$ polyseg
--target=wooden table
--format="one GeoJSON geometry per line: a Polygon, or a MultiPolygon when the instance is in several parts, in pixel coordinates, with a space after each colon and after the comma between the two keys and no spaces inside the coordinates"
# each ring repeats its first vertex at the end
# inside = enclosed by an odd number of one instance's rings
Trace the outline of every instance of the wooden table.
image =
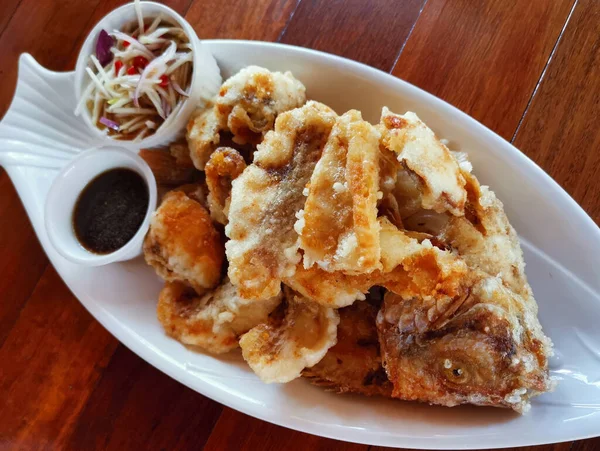
{"type": "MultiPolygon", "coordinates": [[[[600,2],[596,0],[251,0],[168,0],[195,28],[201,38],[264,39],[313,48],[348,57],[392,73],[452,103],[510,141],[537,162],[569,192],[597,222],[600,217],[600,186],[597,177],[600,155],[600,2]]],[[[89,315],[64,285],[42,251],[13,187],[4,170],[0,172],[0,449],[189,449],[316,449],[365,450],[374,448],[324,439],[274,426],[228,409],[190,390],[156,370],[121,345],[89,315]]],[[[54,70],[71,70],[85,35],[100,18],[125,0],[0,0],[0,117],[6,110],[14,90],[19,53],[30,52],[43,65],[54,70]]],[[[567,451],[600,449],[599,438],[541,448],[567,451]]]]}

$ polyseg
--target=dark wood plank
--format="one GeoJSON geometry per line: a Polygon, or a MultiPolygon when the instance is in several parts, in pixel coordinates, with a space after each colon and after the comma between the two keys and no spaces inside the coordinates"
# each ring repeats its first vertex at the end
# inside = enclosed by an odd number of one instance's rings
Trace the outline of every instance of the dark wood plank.
{"type": "Polygon", "coordinates": [[[570,451],[596,451],[600,450],[600,438],[587,439],[589,440],[578,441],[574,442],[572,448],[571,446],[570,451]]]}
{"type": "Polygon", "coordinates": [[[257,450],[268,451],[290,450],[297,449],[332,451],[367,451],[368,446],[343,442],[310,435],[273,425],[248,416],[228,408],[225,408],[214,429],[203,451],[253,451],[257,450]]]}
{"type": "Polygon", "coordinates": [[[0,349],[0,396],[2,403],[0,410],[0,439],[3,449],[36,449],[51,446],[60,448],[71,429],[93,388],[117,345],[116,340],[93,319],[69,291],[53,268],[48,267],[35,290],[0,349]]]}
{"type": "Polygon", "coordinates": [[[600,79],[599,75],[600,59],[600,6],[596,0],[579,0],[568,25],[516,136],[515,145],[537,162],[583,206],[596,222],[600,224],[600,186],[597,175],[600,164],[600,130],[597,122],[600,115],[600,79]]]}
{"type": "MultiPolygon", "coordinates": [[[[515,448],[506,448],[496,450],[498,451],[569,451],[571,448],[571,442],[562,443],[551,445],[546,445],[534,446],[515,448]]],[[[368,451],[392,451],[399,448],[372,447],[368,451]]],[[[403,449],[401,451],[415,451],[417,450],[403,449]]]]}
{"type": "MultiPolygon", "coordinates": [[[[19,4],[21,0],[3,0],[0,4],[0,36],[2,35],[7,25],[11,19],[19,4]]],[[[2,73],[0,69],[0,75],[2,73]]]]}
{"type": "Polygon", "coordinates": [[[120,345],[78,420],[77,425],[68,444],[67,449],[79,450],[168,449],[186,449],[192,444],[194,449],[201,449],[208,437],[222,409],[220,405],[180,384],[146,363],[126,348],[120,345]]]}
{"type": "Polygon", "coordinates": [[[233,0],[209,0],[199,1],[194,2],[186,16],[186,18],[194,28],[200,38],[205,39],[219,38],[276,41],[296,7],[298,0],[256,0],[249,2],[241,2],[233,0]]]}
{"type": "Polygon", "coordinates": [[[512,137],[573,4],[573,0],[540,1],[518,0],[507,2],[503,0],[429,0],[426,5],[392,73],[446,100],[469,114],[507,139],[512,137]]]}
{"type": "Polygon", "coordinates": [[[29,297],[47,265],[48,261],[31,225],[19,198],[12,185],[6,172],[0,168],[0,250],[0,275],[0,300],[0,347],[3,344],[12,326],[16,320],[23,306],[29,297]]]}
{"type": "Polygon", "coordinates": [[[426,0],[408,0],[400,2],[393,0],[304,0],[300,4],[282,38],[281,42],[329,52],[359,61],[385,71],[391,70],[396,58],[416,21],[426,0]]]}

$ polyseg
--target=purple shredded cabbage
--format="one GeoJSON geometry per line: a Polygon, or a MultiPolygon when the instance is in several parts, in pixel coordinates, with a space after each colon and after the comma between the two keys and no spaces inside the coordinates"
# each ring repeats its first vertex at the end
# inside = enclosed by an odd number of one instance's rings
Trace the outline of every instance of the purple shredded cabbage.
{"type": "Polygon", "coordinates": [[[112,129],[116,131],[119,131],[120,127],[119,124],[103,116],[98,121],[107,127],[112,129]]]}
{"type": "Polygon", "coordinates": [[[109,64],[113,59],[113,54],[110,50],[114,43],[113,39],[105,30],[101,30],[99,34],[98,39],[96,45],[96,56],[98,60],[103,67],[109,64]]]}

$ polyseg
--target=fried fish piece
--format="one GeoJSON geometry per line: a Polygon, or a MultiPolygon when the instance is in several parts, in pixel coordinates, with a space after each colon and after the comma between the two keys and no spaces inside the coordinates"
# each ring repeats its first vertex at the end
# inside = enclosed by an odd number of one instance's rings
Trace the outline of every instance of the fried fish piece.
{"type": "Polygon", "coordinates": [[[326,105],[310,101],[303,107],[279,115],[276,121],[275,130],[268,133],[255,154],[254,161],[232,184],[231,201],[229,211],[229,222],[224,231],[230,239],[226,244],[226,251],[229,264],[228,274],[232,283],[238,287],[242,296],[249,298],[264,298],[274,296],[279,292],[282,278],[293,275],[301,257],[298,251],[298,236],[294,228],[297,213],[303,208],[306,199],[302,194],[326,143],[337,115],[326,105]]]}
{"type": "Polygon", "coordinates": [[[211,216],[213,220],[226,226],[230,200],[232,181],[242,173],[247,166],[242,156],[234,149],[226,147],[219,147],[211,155],[205,167],[206,181],[208,188],[208,204],[211,216]]]}
{"type": "MultiPolygon", "coordinates": [[[[517,234],[505,214],[502,203],[488,187],[480,185],[476,177],[469,172],[472,168],[465,154],[460,154],[461,171],[466,182],[467,199],[464,216],[454,216],[448,213],[438,213],[432,210],[420,210],[408,217],[403,218],[403,224],[408,229],[433,235],[438,241],[455,250],[470,267],[484,271],[492,276],[499,276],[510,289],[523,296],[532,296],[525,274],[525,265],[517,234]]],[[[453,155],[459,154],[453,151],[453,155]]]]}
{"type": "Polygon", "coordinates": [[[469,266],[480,269],[492,276],[499,276],[509,288],[524,297],[531,297],[532,295],[525,273],[525,263],[517,234],[505,214],[502,203],[488,187],[480,185],[475,176],[466,171],[462,171],[467,183],[468,200],[465,217],[450,217],[438,234],[439,239],[447,243],[459,253],[469,266]]]}
{"type": "Polygon", "coordinates": [[[161,205],[153,215],[148,233],[145,238],[143,247],[145,259],[165,281],[173,282],[178,281],[185,283],[201,294],[216,286],[220,280],[224,257],[224,248],[221,237],[212,222],[208,211],[197,202],[189,197],[183,191],[173,191],[166,194],[161,205]]]}
{"type": "Polygon", "coordinates": [[[379,133],[372,125],[362,119],[360,112],[351,110],[338,118],[323,150],[323,154],[317,164],[311,178],[304,210],[295,226],[300,236],[300,247],[304,252],[303,257],[304,267],[309,268],[315,264],[329,272],[341,271],[347,274],[366,273],[380,268],[379,227],[377,220],[377,194],[379,190],[379,133]]]}
{"type": "Polygon", "coordinates": [[[456,296],[453,303],[446,307],[446,313],[429,321],[423,314],[425,299],[410,299],[391,293],[387,293],[377,321],[384,365],[394,387],[392,396],[406,400],[414,400],[447,406],[453,406],[464,403],[511,408],[523,414],[529,407],[529,398],[552,389],[554,384],[548,373],[548,358],[552,353],[552,343],[543,333],[537,317],[537,306],[533,298],[524,298],[505,287],[501,280],[476,271],[463,294],[456,296]]]}
{"type": "Polygon", "coordinates": [[[187,128],[187,138],[190,148],[191,158],[197,168],[203,170],[210,156],[220,142],[220,132],[230,132],[234,142],[241,145],[249,143],[258,144],[266,133],[273,129],[277,115],[289,110],[302,106],[306,101],[305,86],[289,73],[273,72],[257,66],[248,66],[226,80],[214,102],[190,121],[187,128]]]}
{"type": "Polygon", "coordinates": [[[220,115],[226,118],[228,130],[233,134],[233,141],[239,144],[251,143],[258,144],[265,133],[273,129],[277,115],[301,106],[306,102],[305,86],[293,76],[291,72],[272,72],[264,68],[256,66],[248,66],[224,82],[220,90],[216,102],[216,107],[220,115]]]}
{"type": "Polygon", "coordinates": [[[284,291],[284,300],[280,305],[271,315],[268,321],[255,327],[241,337],[240,341],[243,357],[255,373],[266,383],[283,383],[288,382],[300,376],[303,369],[311,367],[319,362],[336,342],[337,328],[339,317],[337,311],[311,302],[286,287],[284,291]]]}
{"type": "Polygon", "coordinates": [[[267,321],[269,315],[281,301],[281,294],[269,299],[257,301],[240,298],[236,288],[226,278],[217,288],[200,297],[196,292],[181,282],[167,282],[160,294],[157,310],[157,315],[167,334],[184,344],[200,347],[204,350],[214,354],[219,354],[227,352],[238,347],[239,337],[257,325],[267,321]]]}
{"type": "Polygon", "coordinates": [[[220,137],[219,133],[226,128],[226,118],[220,115],[217,108],[212,104],[208,104],[206,108],[195,115],[190,121],[187,126],[187,132],[186,136],[189,147],[190,157],[195,167],[200,170],[204,170],[204,166],[219,143],[220,137]]]}
{"type": "Polygon", "coordinates": [[[394,152],[406,171],[418,179],[420,190],[420,200],[424,209],[430,209],[440,212],[448,211],[456,216],[463,216],[466,199],[465,182],[458,164],[444,144],[439,141],[432,130],[423,123],[415,113],[409,112],[403,115],[394,114],[384,107],[379,128],[382,135],[381,143],[383,147],[394,152]]]}
{"type": "Polygon", "coordinates": [[[373,285],[382,286],[406,298],[417,296],[431,299],[434,307],[428,313],[431,317],[441,314],[444,307],[455,294],[460,292],[462,281],[469,271],[465,263],[449,252],[438,248],[428,240],[419,241],[408,233],[395,227],[387,218],[378,218],[380,229],[381,262],[382,268],[367,274],[349,275],[339,272],[327,272],[317,267],[306,269],[299,265],[293,275],[283,278],[285,283],[304,296],[323,305],[340,308],[350,305],[356,300],[365,300],[365,294],[373,285]]]}
{"type": "Polygon", "coordinates": [[[338,393],[356,393],[370,396],[379,395],[391,398],[392,386],[383,367],[376,325],[377,307],[365,301],[338,310],[340,320],[337,331],[337,343],[331,347],[323,359],[314,366],[303,371],[302,376],[308,379],[313,384],[338,393]]]}

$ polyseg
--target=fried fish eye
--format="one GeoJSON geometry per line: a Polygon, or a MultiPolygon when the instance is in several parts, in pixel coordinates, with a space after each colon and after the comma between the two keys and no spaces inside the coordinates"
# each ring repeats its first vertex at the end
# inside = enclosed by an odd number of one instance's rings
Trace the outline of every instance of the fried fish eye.
{"type": "Polygon", "coordinates": [[[447,358],[442,360],[441,367],[441,374],[446,382],[457,385],[464,385],[469,383],[472,379],[472,371],[468,363],[461,361],[451,360],[447,358]]]}

